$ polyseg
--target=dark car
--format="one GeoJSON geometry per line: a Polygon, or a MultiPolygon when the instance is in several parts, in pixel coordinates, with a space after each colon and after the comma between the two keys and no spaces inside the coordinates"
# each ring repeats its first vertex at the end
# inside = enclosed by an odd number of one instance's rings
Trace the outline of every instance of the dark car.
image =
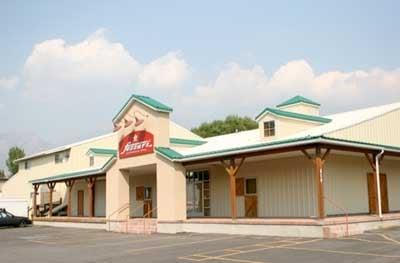
{"type": "Polygon", "coordinates": [[[32,221],[26,217],[15,216],[9,212],[8,212],[4,209],[0,208],[0,227],[8,226],[12,226],[16,227],[20,226],[24,226],[32,224],[32,221]]]}

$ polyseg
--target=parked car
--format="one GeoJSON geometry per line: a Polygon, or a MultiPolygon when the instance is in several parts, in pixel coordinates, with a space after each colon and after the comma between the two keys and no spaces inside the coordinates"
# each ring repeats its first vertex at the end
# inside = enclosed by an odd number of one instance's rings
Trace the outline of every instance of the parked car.
{"type": "Polygon", "coordinates": [[[24,226],[32,224],[32,221],[26,217],[15,216],[9,212],[5,211],[7,210],[3,208],[0,208],[0,227],[8,226],[12,226],[16,227],[20,226],[24,226]]]}

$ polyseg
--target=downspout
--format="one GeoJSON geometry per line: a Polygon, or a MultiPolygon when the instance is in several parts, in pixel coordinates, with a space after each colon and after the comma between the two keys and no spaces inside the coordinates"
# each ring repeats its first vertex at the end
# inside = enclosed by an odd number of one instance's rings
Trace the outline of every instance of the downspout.
{"type": "Polygon", "coordinates": [[[375,159],[376,175],[377,188],[378,206],[378,211],[380,219],[382,219],[382,213],[381,196],[380,179],[380,172],[379,161],[381,157],[384,153],[384,152],[383,148],[380,153],[376,155],[375,159]]]}

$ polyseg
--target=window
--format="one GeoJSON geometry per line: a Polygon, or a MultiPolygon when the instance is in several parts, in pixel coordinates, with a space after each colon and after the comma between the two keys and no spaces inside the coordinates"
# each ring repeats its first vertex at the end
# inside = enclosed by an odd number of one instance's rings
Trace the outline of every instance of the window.
{"type": "Polygon", "coordinates": [[[206,169],[203,171],[188,171],[186,174],[186,180],[187,186],[186,190],[187,196],[187,210],[188,216],[192,217],[201,216],[210,216],[210,206],[209,173],[206,169]]]}
{"type": "Polygon", "coordinates": [[[70,152],[68,151],[63,151],[65,152],[60,152],[55,154],[54,157],[55,162],[56,164],[64,162],[67,162],[69,160],[70,152]]]}
{"type": "Polygon", "coordinates": [[[26,170],[30,169],[30,163],[27,161],[25,161],[24,166],[25,171],[26,170]]]}
{"type": "Polygon", "coordinates": [[[94,156],[90,156],[90,166],[93,166],[94,164],[94,156]]]}
{"type": "Polygon", "coordinates": [[[246,194],[255,194],[257,193],[257,189],[256,178],[248,178],[250,179],[246,179],[246,194]]]}
{"type": "Polygon", "coordinates": [[[264,136],[267,137],[274,136],[275,134],[275,121],[266,121],[268,122],[264,122],[264,136]]]}
{"type": "Polygon", "coordinates": [[[152,191],[151,187],[145,187],[144,190],[144,200],[151,200],[152,198],[151,189],[152,191]]]}
{"type": "Polygon", "coordinates": [[[56,165],[57,163],[61,163],[62,162],[62,158],[60,153],[56,153],[55,156],[55,161],[56,165]]]}

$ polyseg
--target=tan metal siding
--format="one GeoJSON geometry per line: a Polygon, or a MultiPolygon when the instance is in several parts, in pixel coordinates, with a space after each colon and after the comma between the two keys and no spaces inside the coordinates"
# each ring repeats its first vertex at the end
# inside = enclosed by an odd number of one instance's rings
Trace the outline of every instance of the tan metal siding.
{"type": "Polygon", "coordinates": [[[326,161],[324,172],[325,181],[324,185],[325,189],[325,196],[335,203],[335,206],[329,201],[325,200],[325,208],[327,214],[343,214],[343,211],[337,207],[345,208],[348,213],[369,213],[368,200],[367,173],[371,171],[368,162],[364,156],[356,157],[358,156],[342,156],[331,154],[326,161]]]}
{"type": "Polygon", "coordinates": [[[349,140],[362,141],[366,142],[379,144],[396,146],[400,147],[400,109],[395,111],[391,112],[384,115],[348,128],[327,134],[327,136],[337,138],[349,140]]]}

